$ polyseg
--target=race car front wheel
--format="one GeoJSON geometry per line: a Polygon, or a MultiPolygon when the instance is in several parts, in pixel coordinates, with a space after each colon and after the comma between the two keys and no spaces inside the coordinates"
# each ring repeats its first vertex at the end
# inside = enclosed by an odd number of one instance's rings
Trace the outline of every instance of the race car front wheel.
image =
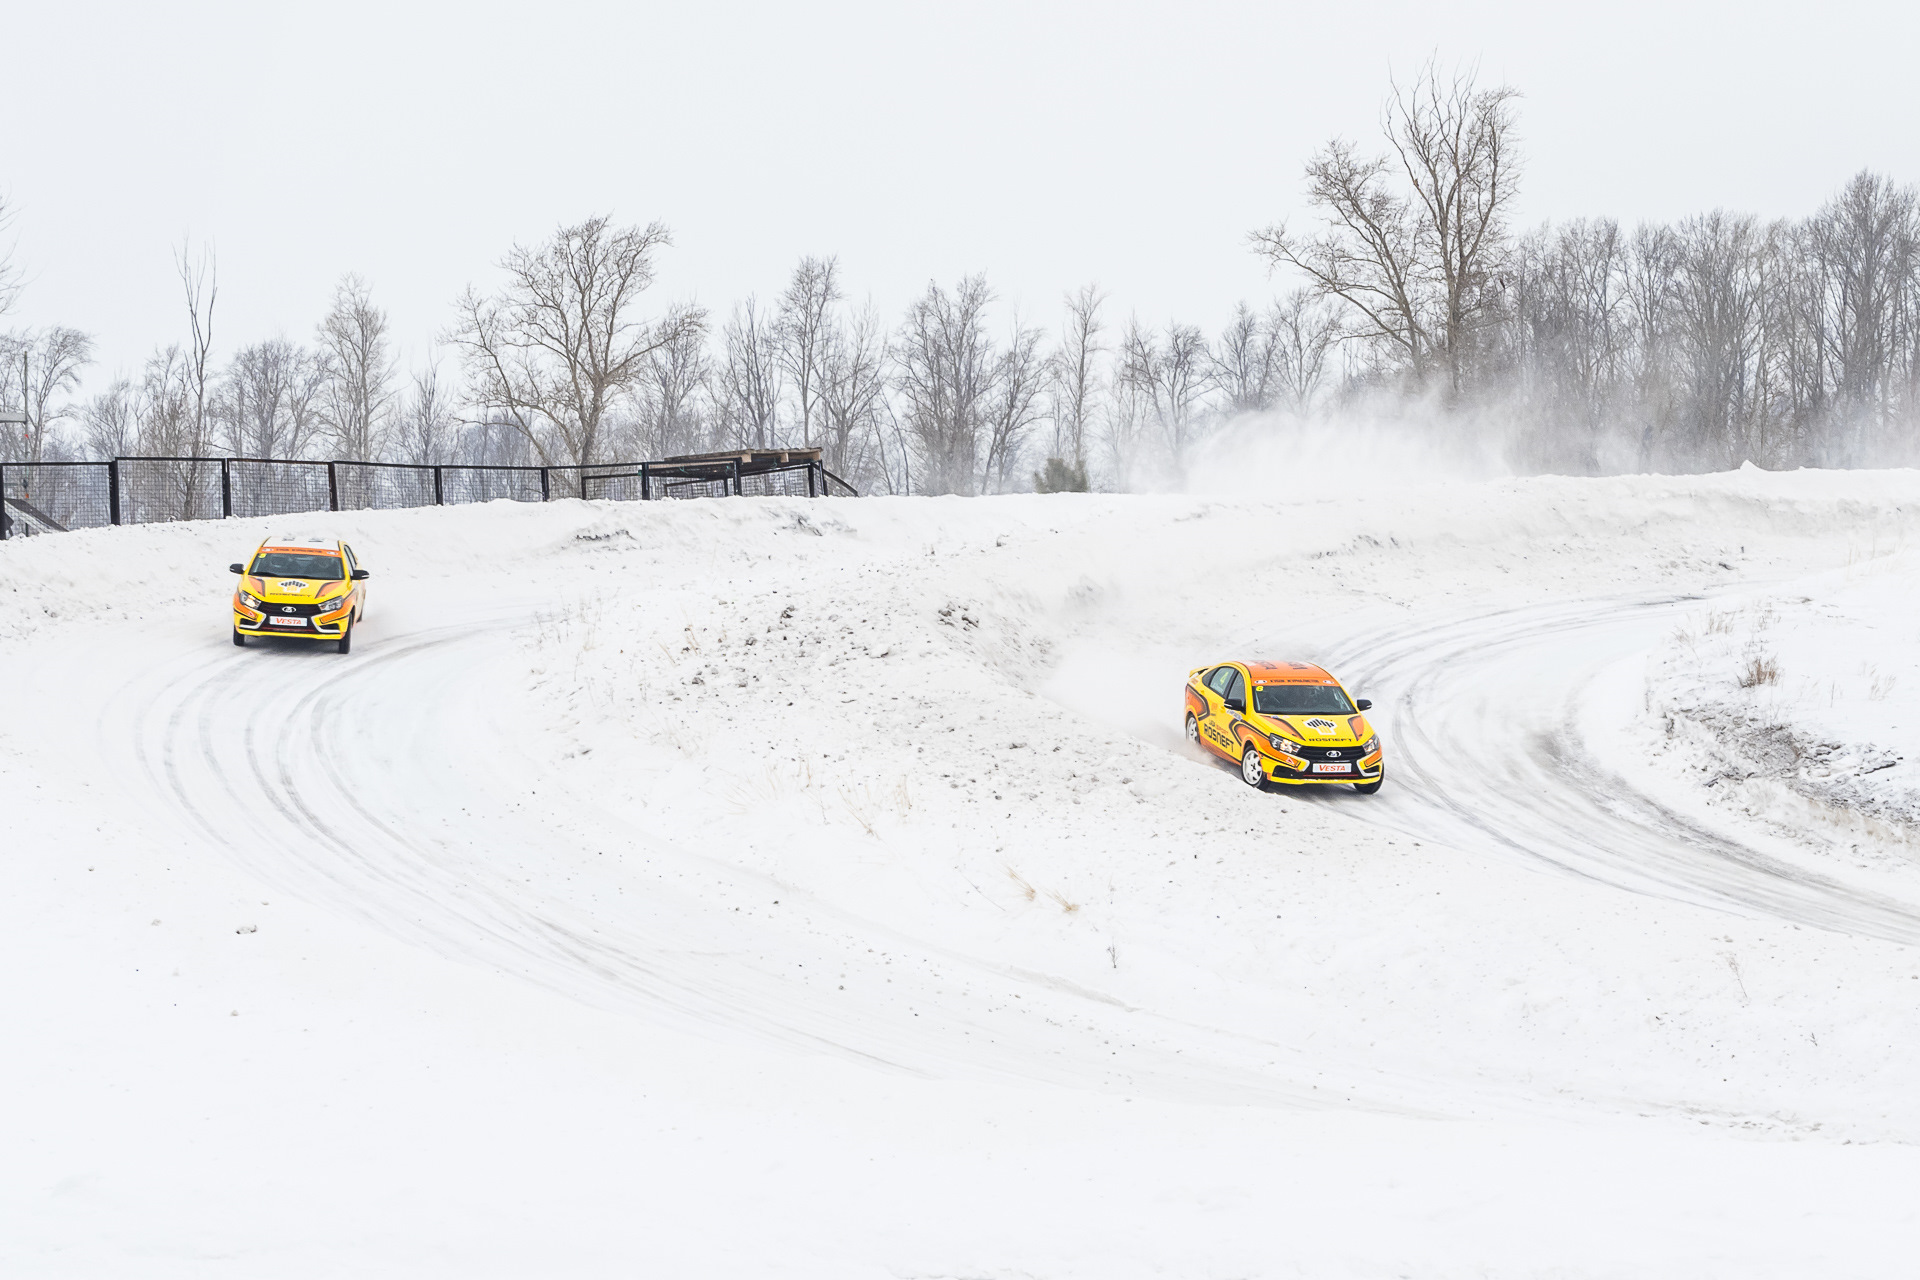
{"type": "Polygon", "coordinates": [[[245,635],[236,627],[233,631],[233,643],[237,646],[245,647],[246,639],[245,635]]]}
{"type": "Polygon", "coordinates": [[[346,654],[350,652],[353,626],[350,618],[337,643],[339,653],[346,654]]]}
{"type": "Polygon", "coordinates": [[[1384,783],[1384,768],[1382,768],[1380,775],[1371,782],[1355,784],[1354,790],[1360,794],[1369,795],[1376,793],[1384,783]]]}
{"type": "Polygon", "coordinates": [[[1241,776],[1248,785],[1257,788],[1264,787],[1266,780],[1262,759],[1257,749],[1249,745],[1243,754],[1241,764],[1241,776]]]}

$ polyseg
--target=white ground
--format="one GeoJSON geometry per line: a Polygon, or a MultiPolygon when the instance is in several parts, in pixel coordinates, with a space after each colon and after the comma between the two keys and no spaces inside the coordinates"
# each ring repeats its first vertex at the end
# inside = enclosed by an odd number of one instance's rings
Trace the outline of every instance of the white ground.
{"type": "Polygon", "coordinates": [[[287,520],[108,530],[0,545],[0,802],[6,817],[0,1001],[0,1274],[44,1276],[720,1276],[877,1277],[1910,1275],[1920,1236],[1920,875],[1896,820],[1847,818],[1758,771],[1730,782],[1724,717],[1670,721],[1675,708],[1742,705],[1711,646],[1753,640],[1705,619],[1774,612],[1782,697],[1809,710],[1762,717],[1817,739],[1811,690],[1824,678],[1885,717],[1845,741],[1912,759],[1896,726],[1920,727],[1919,632],[1874,601],[1910,596],[1920,474],[1743,474],[1687,480],[1503,481],[1294,502],[1161,497],[580,504],[309,517],[295,524],[348,537],[377,576],[353,654],[227,640],[225,565],[287,520]],[[1179,742],[1179,679],[1188,667],[1236,653],[1326,660],[1377,707],[1390,773],[1380,795],[1256,793],[1179,742]],[[1820,675],[1818,629],[1848,617],[1845,662],[1820,675]]]}

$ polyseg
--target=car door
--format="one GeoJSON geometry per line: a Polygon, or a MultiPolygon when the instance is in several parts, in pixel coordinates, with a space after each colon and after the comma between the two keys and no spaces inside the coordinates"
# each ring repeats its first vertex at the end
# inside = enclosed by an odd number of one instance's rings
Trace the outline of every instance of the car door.
{"type": "Polygon", "coordinates": [[[1231,683],[1238,671],[1230,665],[1222,665],[1207,674],[1202,683],[1203,696],[1207,706],[1207,713],[1200,723],[1200,738],[1205,745],[1223,755],[1230,755],[1232,750],[1225,703],[1231,683]]]}
{"type": "Polygon", "coordinates": [[[367,601],[367,590],[364,582],[353,583],[352,578],[359,565],[351,547],[341,543],[351,590],[359,593],[354,616],[356,620],[364,614],[367,601]]]}
{"type": "Polygon", "coordinates": [[[1236,729],[1244,717],[1248,687],[1244,671],[1234,667],[1222,693],[1222,703],[1219,715],[1220,728],[1224,741],[1223,750],[1237,760],[1242,749],[1241,738],[1236,729]]]}

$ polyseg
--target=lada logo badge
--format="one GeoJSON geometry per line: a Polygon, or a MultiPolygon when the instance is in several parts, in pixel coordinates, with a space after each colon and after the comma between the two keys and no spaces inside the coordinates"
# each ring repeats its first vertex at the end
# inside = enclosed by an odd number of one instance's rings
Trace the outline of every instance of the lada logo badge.
{"type": "Polygon", "coordinates": [[[1331,750],[1326,753],[1329,759],[1337,759],[1341,757],[1342,753],[1338,750],[1331,750]]]}
{"type": "Polygon", "coordinates": [[[297,610],[292,606],[282,606],[282,612],[286,614],[293,614],[297,610]]]}

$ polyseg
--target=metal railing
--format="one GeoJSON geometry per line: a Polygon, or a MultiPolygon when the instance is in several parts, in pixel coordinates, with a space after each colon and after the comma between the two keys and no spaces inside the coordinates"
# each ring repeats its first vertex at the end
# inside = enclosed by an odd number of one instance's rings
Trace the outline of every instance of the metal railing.
{"type": "Polygon", "coordinates": [[[0,539],[82,528],[190,520],[466,504],[504,499],[533,503],[565,498],[629,501],[728,496],[859,496],[815,457],[789,460],[790,452],[762,466],[750,453],[731,458],[573,466],[511,466],[203,457],[121,457],[102,462],[0,463],[0,539]]]}

